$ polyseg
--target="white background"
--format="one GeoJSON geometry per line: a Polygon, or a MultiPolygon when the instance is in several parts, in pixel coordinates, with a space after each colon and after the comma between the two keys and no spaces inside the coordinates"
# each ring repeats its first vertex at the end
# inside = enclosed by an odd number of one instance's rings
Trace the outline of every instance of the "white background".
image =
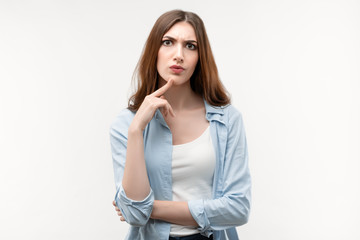
{"type": "Polygon", "coordinates": [[[303,0],[299,1],[271,0],[236,1],[124,1],[30,1],[0,0],[0,227],[0,239],[114,239],[124,239],[128,224],[120,222],[111,204],[115,191],[109,140],[109,126],[120,110],[126,106],[130,90],[132,74],[148,34],[155,21],[163,12],[177,8],[196,12],[204,20],[222,80],[232,95],[233,104],[243,113],[248,138],[253,187],[253,202],[250,222],[237,230],[242,240],[277,240],[360,239],[360,20],[360,2],[356,0],[303,0]]]}

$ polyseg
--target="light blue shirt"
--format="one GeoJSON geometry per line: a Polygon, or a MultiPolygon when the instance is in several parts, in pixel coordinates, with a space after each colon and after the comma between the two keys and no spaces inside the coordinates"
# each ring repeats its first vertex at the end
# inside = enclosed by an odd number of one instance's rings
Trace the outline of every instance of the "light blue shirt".
{"type": "MultiPolygon", "coordinates": [[[[248,220],[250,208],[251,192],[251,180],[248,165],[248,153],[243,121],[240,113],[231,105],[223,107],[213,107],[205,101],[206,117],[210,124],[210,132],[216,155],[216,164],[213,182],[212,199],[200,199],[188,201],[188,207],[193,217],[198,224],[201,234],[207,236],[213,235],[215,240],[237,240],[238,236],[235,227],[245,224],[248,220]]],[[[150,219],[154,200],[172,200],[172,135],[161,113],[158,109],[144,131],[144,155],[151,189],[149,195],[141,201],[135,201],[127,197],[122,186],[122,179],[125,165],[128,129],[135,114],[126,108],[119,115],[111,126],[110,135],[116,190],[115,200],[125,219],[131,226],[127,235],[126,240],[169,240],[170,224],[164,221],[150,219]]]]}

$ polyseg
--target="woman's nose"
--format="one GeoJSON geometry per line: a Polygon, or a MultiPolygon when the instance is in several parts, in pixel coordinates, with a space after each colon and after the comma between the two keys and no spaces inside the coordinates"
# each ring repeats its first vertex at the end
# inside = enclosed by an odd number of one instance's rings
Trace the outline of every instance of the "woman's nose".
{"type": "Polygon", "coordinates": [[[174,60],[178,62],[182,62],[184,61],[183,48],[180,44],[176,46],[176,50],[174,58],[174,60]]]}

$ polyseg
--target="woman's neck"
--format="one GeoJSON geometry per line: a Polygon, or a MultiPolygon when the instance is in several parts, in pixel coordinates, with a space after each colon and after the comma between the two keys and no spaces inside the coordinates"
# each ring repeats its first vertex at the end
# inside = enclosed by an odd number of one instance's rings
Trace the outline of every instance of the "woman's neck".
{"type": "MultiPolygon", "coordinates": [[[[164,94],[164,96],[171,106],[175,112],[177,112],[185,110],[191,110],[195,108],[201,107],[202,104],[203,106],[203,102],[202,97],[198,95],[192,90],[190,85],[190,81],[180,85],[176,85],[174,82],[173,86],[164,94]]],[[[165,81],[160,81],[160,87],[165,84],[165,81]]]]}

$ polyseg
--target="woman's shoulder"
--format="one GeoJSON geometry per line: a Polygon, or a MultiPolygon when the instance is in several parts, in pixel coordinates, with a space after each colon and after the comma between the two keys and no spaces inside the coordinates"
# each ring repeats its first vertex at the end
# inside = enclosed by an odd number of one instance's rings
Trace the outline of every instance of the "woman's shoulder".
{"type": "Polygon", "coordinates": [[[214,114],[221,115],[219,119],[228,127],[230,127],[234,125],[243,124],[243,120],[241,112],[234,106],[231,104],[226,105],[222,106],[215,106],[211,105],[205,101],[206,109],[207,114],[214,114]]]}
{"type": "Polygon", "coordinates": [[[135,112],[133,112],[127,108],[126,108],[122,110],[121,110],[112,123],[110,129],[122,132],[120,131],[125,131],[127,132],[130,125],[135,115],[135,112]]]}
{"type": "Polygon", "coordinates": [[[233,105],[232,104],[228,104],[223,106],[215,106],[211,105],[206,102],[205,102],[207,106],[207,110],[213,112],[219,113],[219,114],[223,115],[228,118],[239,117],[241,118],[242,116],[241,112],[233,105]]]}
{"type": "Polygon", "coordinates": [[[227,105],[222,107],[224,109],[227,114],[240,114],[241,116],[241,113],[234,105],[230,104],[227,105]]]}
{"type": "Polygon", "coordinates": [[[242,115],[241,111],[238,110],[234,105],[230,104],[224,106],[224,114],[228,120],[229,123],[233,123],[235,121],[241,121],[242,123],[242,115]]]}

